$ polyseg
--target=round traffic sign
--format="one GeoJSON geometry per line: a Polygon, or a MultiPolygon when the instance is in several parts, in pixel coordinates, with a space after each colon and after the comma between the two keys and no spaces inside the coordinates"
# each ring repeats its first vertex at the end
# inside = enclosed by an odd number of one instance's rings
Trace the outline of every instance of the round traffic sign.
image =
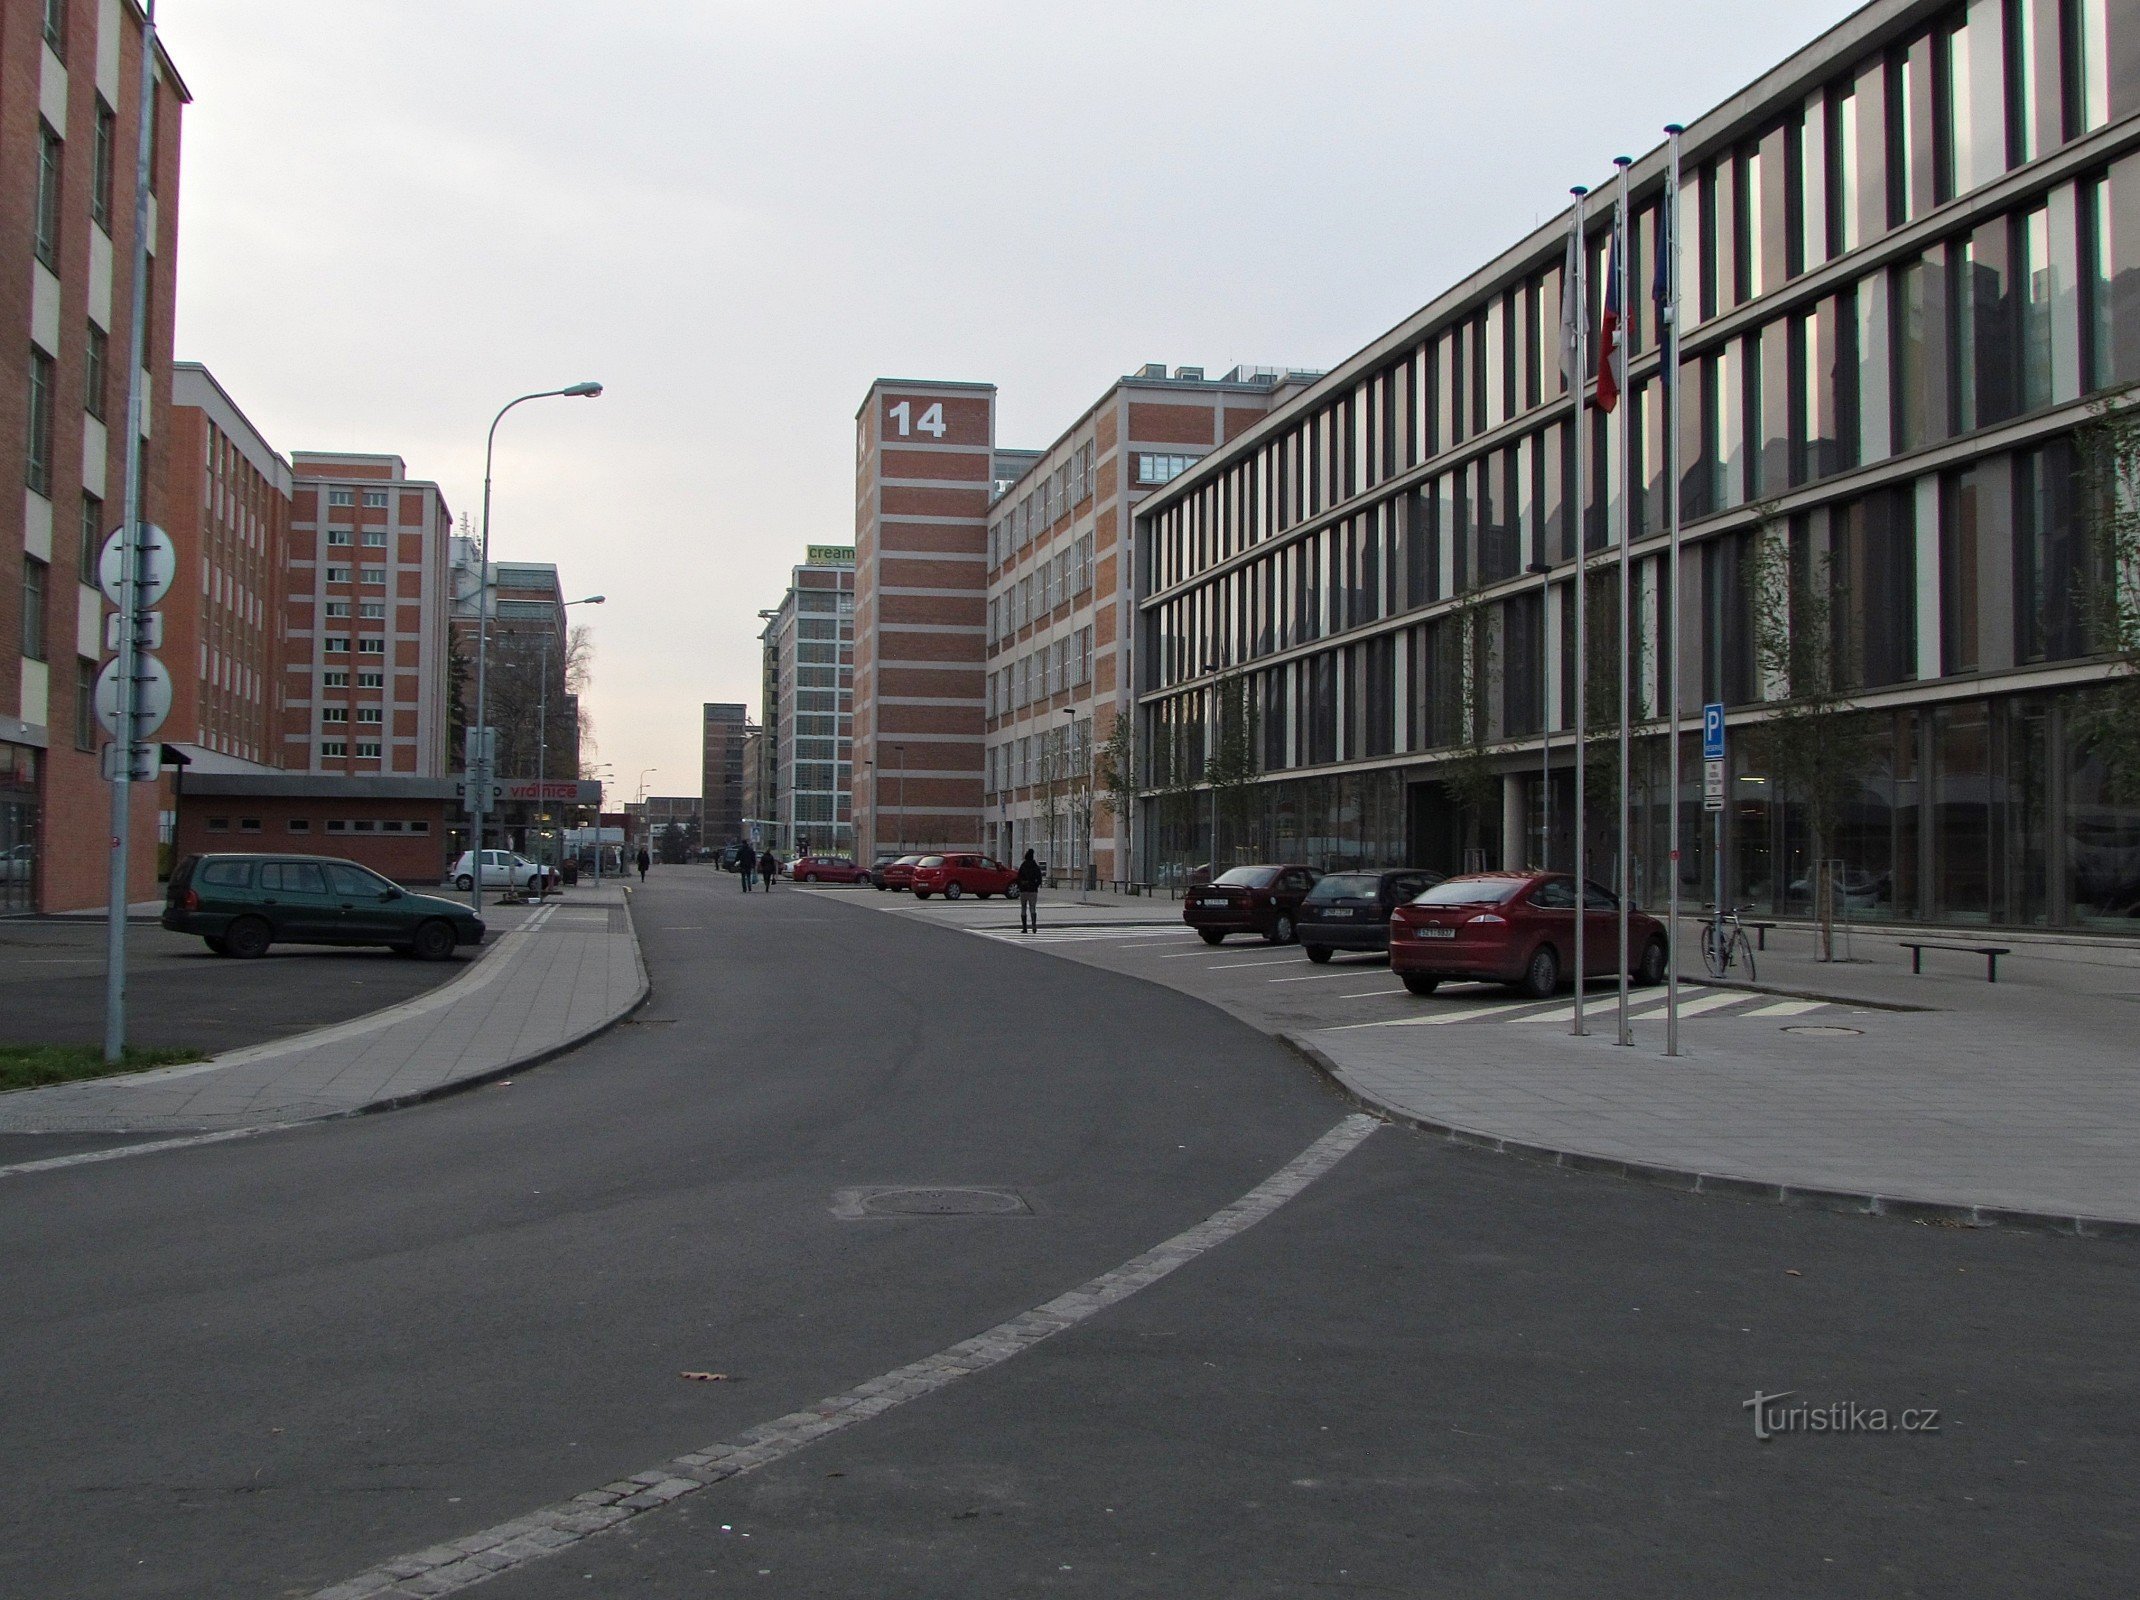
{"type": "MultiPolygon", "coordinates": [[[[168,591],[175,576],[178,555],[171,537],[157,525],[147,524],[139,569],[140,581],[135,600],[136,605],[143,608],[157,604],[168,591]]],[[[99,563],[99,586],[106,598],[117,606],[124,606],[122,548],[124,528],[112,531],[103,546],[99,563]]]]}
{"type": "MultiPolygon", "coordinates": [[[[146,738],[159,730],[173,706],[173,686],[169,671],[155,656],[142,655],[137,658],[138,677],[136,686],[134,738],[146,738]]],[[[95,713],[99,722],[115,739],[125,740],[129,737],[119,727],[119,663],[116,657],[106,663],[96,682],[94,693],[95,713]]]]}

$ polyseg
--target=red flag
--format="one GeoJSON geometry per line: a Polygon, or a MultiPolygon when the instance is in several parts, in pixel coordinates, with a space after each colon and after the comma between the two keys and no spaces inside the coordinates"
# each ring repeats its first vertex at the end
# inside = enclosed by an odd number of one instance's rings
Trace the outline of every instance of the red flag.
{"type": "Polygon", "coordinates": [[[1606,293],[1600,333],[1600,359],[1594,404],[1599,409],[1608,413],[1615,409],[1620,394],[1621,336],[1620,258],[1621,228],[1617,222],[1612,235],[1610,258],[1607,269],[1606,293]]]}

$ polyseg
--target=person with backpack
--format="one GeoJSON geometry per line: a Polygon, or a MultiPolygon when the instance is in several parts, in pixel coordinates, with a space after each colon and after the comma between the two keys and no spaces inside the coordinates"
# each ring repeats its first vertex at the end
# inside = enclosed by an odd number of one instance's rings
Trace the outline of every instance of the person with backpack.
{"type": "Polygon", "coordinates": [[[779,863],[769,848],[760,855],[757,865],[758,871],[763,883],[765,892],[769,893],[775,879],[779,871],[779,863]]]}
{"type": "Polygon", "coordinates": [[[1028,848],[1018,868],[1015,883],[1019,903],[1021,932],[1036,932],[1038,927],[1037,906],[1038,894],[1045,876],[1037,860],[1033,849],[1028,848]]]}

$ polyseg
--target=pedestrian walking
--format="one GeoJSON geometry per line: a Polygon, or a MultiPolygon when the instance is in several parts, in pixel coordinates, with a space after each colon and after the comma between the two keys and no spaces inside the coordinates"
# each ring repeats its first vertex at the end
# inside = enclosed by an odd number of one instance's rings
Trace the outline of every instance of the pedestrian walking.
{"type": "Polygon", "coordinates": [[[748,893],[752,890],[756,861],[756,851],[746,842],[739,842],[737,849],[737,867],[742,892],[748,893]]]}
{"type": "Polygon", "coordinates": [[[1038,931],[1037,902],[1044,875],[1033,850],[1028,848],[1017,871],[1016,886],[1019,903],[1021,933],[1038,931]]]}
{"type": "Polygon", "coordinates": [[[643,885],[651,864],[651,858],[646,848],[642,846],[638,851],[636,857],[636,865],[640,880],[643,885]]]}
{"type": "Polygon", "coordinates": [[[779,872],[779,864],[772,852],[768,849],[759,858],[758,869],[763,882],[765,892],[769,893],[773,883],[779,872]]]}

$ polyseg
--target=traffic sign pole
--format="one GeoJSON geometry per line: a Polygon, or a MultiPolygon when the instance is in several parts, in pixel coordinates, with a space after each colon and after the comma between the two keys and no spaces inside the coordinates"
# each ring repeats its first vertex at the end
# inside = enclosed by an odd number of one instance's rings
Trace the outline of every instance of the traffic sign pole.
{"type": "Polygon", "coordinates": [[[1724,706],[1720,703],[1706,703],[1703,710],[1704,766],[1704,808],[1715,816],[1713,863],[1716,915],[1720,922],[1725,910],[1724,833],[1727,774],[1724,706]]]}

